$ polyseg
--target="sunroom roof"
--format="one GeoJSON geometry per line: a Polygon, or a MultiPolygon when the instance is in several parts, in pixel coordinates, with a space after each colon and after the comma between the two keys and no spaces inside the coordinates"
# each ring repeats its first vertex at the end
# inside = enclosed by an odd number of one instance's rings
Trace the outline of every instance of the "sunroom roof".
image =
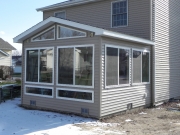
{"type": "Polygon", "coordinates": [[[73,27],[80,29],[82,29],[88,31],[94,32],[95,34],[96,35],[108,37],[119,39],[135,42],[141,43],[149,45],[154,45],[154,42],[150,40],[145,39],[132,36],[111,31],[100,28],[99,28],[92,26],[83,24],[76,22],[75,22],[68,20],[58,18],[54,17],[50,17],[45,20],[39,23],[22,33],[14,38],[13,39],[14,42],[17,43],[21,43],[26,39],[32,36],[38,32],[41,31],[46,28],[50,26],[55,23],[57,23],[73,27]]]}

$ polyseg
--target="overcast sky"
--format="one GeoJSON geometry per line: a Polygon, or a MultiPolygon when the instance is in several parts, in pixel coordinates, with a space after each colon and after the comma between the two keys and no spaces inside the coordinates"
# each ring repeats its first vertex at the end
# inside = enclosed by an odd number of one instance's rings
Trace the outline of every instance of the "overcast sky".
{"type": "Polygon", "coordinates": [[[0,37],[11,44],[12,45],[18,50],[21,50],[22,46],[21,44],[13,43],[13,38],[20,34],[34,25],[42,21],[43,17],[42,12],[37,12],[36,9],[39,8],[53,4],[55,4],[66,0],[0,0],[0,37]]]}

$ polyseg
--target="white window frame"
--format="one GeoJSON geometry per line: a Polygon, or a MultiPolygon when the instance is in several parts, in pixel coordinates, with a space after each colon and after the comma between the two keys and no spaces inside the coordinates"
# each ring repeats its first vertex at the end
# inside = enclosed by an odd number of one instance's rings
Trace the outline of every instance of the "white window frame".
{"type": "Polygon", "coordinates": [[[131,53],[130,49],[131,48],[114,45],[111,45],[105,44],[105,88],[112,88],[121,87],[130,86],[130,51],[131,53]],[[118,59],[118,69],[117,74],[118,72],[118,79],[117,77],[118,81],[118,85],[111,85],[107,86],[106,83],[106,81],[107,77],[106,79],[107,74],[106,76],[107,64],[107,47],[115,48],[118,49],[118,55],[119,53],[119,49],[124,49],[129,50],[129,83],[127,84],[119,84],[119,56],[118,59]]]}
{"type": "Polygon", "coordinates": [[[129,4],[128,0],[119,0],[111,2],[111,28],[125,27],[129,26],[128,25],[128,13],[129,15],[128,10],[128,2],[129,4]],[[113,3],[120,2],[121,1],[127,1],[127,25],[119,26],[113,26],[112,16],[113,14],[112,10],[113,8],[113,3]]]}
{"type": "MultiPolygon", "coordinates": [[[[55,14],[57,13],[64,12],[65,14],[65,20],[66,18],[66,11],[65,10],[62,10],[54,12],[54,17],[56,17],[55,14]]],[[[64,18],[59,18],[62,19],[64,18]]],[[[58,17],[57,16],[57,18],[58,18],[58,17]]]]}
{"type": "Polygon", "coordinates": [[[82,90],[74,89],[60,88],[56,88],[56,98],[58,99],[67,100],[74,101],[85,102],[90,103],[94,103],[94,91],[90,90],[82,90]],[[92,95],[92,100],[88,100],[78,99],[73,98],[61,97],[58,96],[58,91],[60,90],[64,90],[71,91],[84,92],[91,93],[92,95]]]}
{"type": "Polygon", "coordinates": [[[49,28],[36,35],[31,38],[31,42],[45,41],[51,40],[55,40],[55,33],[56,31],[55,26],[53,26],[49,28]],[[39,36],[44,33],[45,33],[51,29],[54,28],[54,38],[53,39],[49,39],[37,40],[32,40],[35,38],[39,36]]]}
{"type": "Polygon", "coordinates": [[[57,62],[56,71],[57,75],[56,73],[56,79],[57,77],[56,82],[57,86],[73,87],[86,88],[94,88],[94,54],[95,56],[94,52],[95,53],[94,49],[94,45],[92,44],[88,44],[86,45],[79,45],[65,46],[58,46],[57,49],[57,62]],[[92,74],[92,86],[80,85],[75,85],[75,70],[74,66],[76,62],[75,59],[75,54],[74,52],[73,61],[73,84],[59,84],[58,81],[58,73],[59,75],[58,70],[59,62],[58,58],[59,54],[58,56],[59,53],[58,52],[59,48],[73,48],[75,53],[75,48],[77,47],[92,47],[93,52],[92,59],[92,71],[93,69],[92,74]]]}
{"type": "Polygon", "coordinates": [[[26,48],[25,50],[25,54],[24,52],[25,56],[25,76],[24,74],[25,79],[25,83],[32,84],[38,84],[53,85],[54,83],[54,55],[55,55],[54,51],[54,47],[41,47],[37,48],[26,48]],[[39,53],[40,49],[52,49],[53,51],[53,59],[52,64],[53,64],[52,79],[52,83],[49,83],[39,82],[39,76],[40,70],[39,72],[40,69],[39,68],[40,64],[39,66],[40,62],[40,57],[39,53]],[[26,73],[27,65],[27,51],[29,50],[38,50],[38,82],[31,82],[26,80],[26,75],[27,71],[26,73]]]}
{"type": "Polygon", "coordinates": [[[137,85],[146,84],[150,84],[150,77],[151,79],[150,74],[151,76],[150,71],[150,66],[151,68],[150,64],[151,58],[150,60],[151,54],[150,56],[150,51],[145,49],[137,49],[133,48],[132,51],[132,56],[131,54],[132,58],[131,56],[132,62],[132,85],[137,85]],[[133,83],[133,75],[134,71],[133,66],[133,51],[141,51],[141,82],[139,83],[133,83]],[[143,52],[148,52],[149,54],[149,82],[142,82],[142,56],[143,52]]]}
{"type": "Polygon", "coordinates": [[[53,98],[54,96],[54,88],[53,87],[39,86],[25,85],[24,88],[24,94],[27,95],[40,97],[53,98]],[[27,87],[34,88],[41,88],[48,89],[52,89],[52,96],[43,95],[39,94],[27,93],[26,90],[27,87]]]}
{"type": "Polygon", "coordinates": [[[60,25],[57,25],[57,35],[56,33],[57,37],[55,38],[60,39],[67,39],[76,38],[87,37],[87,33],[82,31],[78,30],[68,27],[60,25]],[[85,36],[81,36],[67,37],[59,38],[59,27],[63,27],[69,29],[80,32],[85,34],[85,36]]]}

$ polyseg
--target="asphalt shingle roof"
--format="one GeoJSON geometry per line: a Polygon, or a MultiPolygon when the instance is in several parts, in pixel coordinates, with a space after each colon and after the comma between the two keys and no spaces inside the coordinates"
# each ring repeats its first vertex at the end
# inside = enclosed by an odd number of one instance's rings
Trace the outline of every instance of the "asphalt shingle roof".
{"type": "Polygon", "coordinates": [[[0,49],[7,49],[12,50],[16,50],[14,47],[7,42],[5,41],[1,38],[0,39],[0,49]]]}

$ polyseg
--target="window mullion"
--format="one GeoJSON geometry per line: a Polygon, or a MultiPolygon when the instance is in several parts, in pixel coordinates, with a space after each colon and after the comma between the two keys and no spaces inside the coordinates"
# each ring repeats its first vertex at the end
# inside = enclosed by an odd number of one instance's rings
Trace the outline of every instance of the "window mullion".
{"type": "Polygon", "coordinates": [[[73,50],[74,55],[73,58],[74,56],[73,63],[73,85],[75,85],[75,67],[76,59],[75,46],[74,48],[74,52],[73,50]]]}
{"type": "Polygon", "coordinates": [[[142,58],[143,52],[141,50],[141,84],[142,82],[142,58]]]}
{"type": "Polygon", "coordinates": [[[39,73],[40,67],[39,69],[40,65],[40,49],[38,49],[38,64],[37,69],[38,67],[38,83],[39,81],[40,71],[39,73]]]}
{"type": "Polygon", "coordinates": [[[119,84],[119,49],[121,48],[117,48],[118,50],[118,56],[117,54],[118,58],[118,86],[119,84]]]}

